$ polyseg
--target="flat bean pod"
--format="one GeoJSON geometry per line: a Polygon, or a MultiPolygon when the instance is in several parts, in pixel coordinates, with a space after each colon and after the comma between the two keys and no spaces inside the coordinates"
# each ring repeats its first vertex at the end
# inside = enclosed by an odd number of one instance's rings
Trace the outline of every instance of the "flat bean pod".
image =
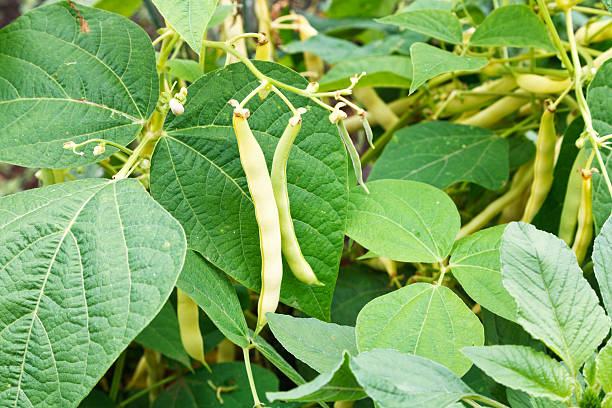
{"type": "Polygon", "coordinates": [[[593,236],[593,223],[592,200],[592,177],[591,170],[587,169],[582,169],[582,178],[581,201],[578,216],[578,226],[572,248],[580,265],[581,265],[585,258],[593,236]]]}
{"type": "Polygon", "coordinates": [[[249,126],[247,119],[249,115],[248,110],[236,108],[233,117],[233,125],[237,138],[241,162],[246,176],[249,189],[253,202],[259,229],[260,247],[262,261],[261,276],[262,283],[258,305],[258,318],[255,333],[257,334],[266,324],[266,313],[275,311],[279,303],[282,275],[281,235],[278,210],[274,197],[273,189],[264,154],[249,126]]]}
{"type": "Polygon", "coordinates": [[[576,227],[581,199],[582,180],[581,169],[586,165],[587,159],[582,148],[578,154],[574,162],[568,181],[562,212],[561,212],[558,236],[568,244],[566,245],[571,245],[573,241],[576,227]]]}
{"type": "Polygon", "coordinates": [[[534,176],[531,188],[531,192],[523,214],[522,221],[527,222],[531,222],[543,204],[551,188],[553,181],[553,175],[555,164],[556,133],[554,121],[554,112],[546,108],[541,118],[539,131],[536,146],[536,154],[534,166],[534,176]]]}
{"type": "Polygon", "coordinates": [[[272,163],[271,178],[274,195],[278,209],[281,233],[281,237],[282,251],[289,266],[295,277],[302,282],[312,285],[323,285],[318,279],[308,262],[304,258],[295,234],[294,227],[290,211],[289,196],[288,198],[286,169],[290,151],[295,139],[301,128],[302,119],[299,113],[298,113],[290,119],[277,145],[272,163]]]}
{"type": "Polygon", "coordinates": [[[203,340],[199,326],[199,311],[197,303],[192,299],[183,291],[177,288],[177,317],[179,325],[181,341],[188,355],[207,366],[204,356],[204,345],[203,340]]]}

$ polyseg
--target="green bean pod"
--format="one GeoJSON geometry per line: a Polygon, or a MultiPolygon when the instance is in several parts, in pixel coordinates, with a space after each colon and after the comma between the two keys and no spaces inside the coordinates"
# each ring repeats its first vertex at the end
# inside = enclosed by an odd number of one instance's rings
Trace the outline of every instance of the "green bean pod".
{"type": "Polygon", "coordinates": [[[183,291],[177,288],[177,318],[179,326],[181,342],[189,356],[207,366],[204,356],[204,345],[202,335],[199,326],[199,311],[197,303],[192,299],[183,291]]]}
{"type": "Polygon", "coordinates": [[[574,238],[581,198],[582,178],[580,169],[586,165],[587,159],[583,149],[581,149],[575,159],[567,184],[566,192],[560,219],[558,234],[559,238],[565,241],[568,246],[572,244],[574,238]]]}
{"type": "Polygon", "coordinates": [[[258,318],[255,332],[257,335],[266,323],[265,313],[275,311],[279,303],[282,275],[281,235],[278,210],[274,197],[272,184],[264,155],[248,124],[247,119],[249,115],[248,111],[237,108],[234,112],[233,125],[237,138],[241,162],[246,176],[249,189],[253,202],[257,221],[259,229],[260,247],[262,261],[261,276],[261,288],[258,306],[258,318]]]}
{"type": "Polygon", "coordinates": [[[531,222],[543,204],[551,188],[553,181],[553,175],[555,164],[556,133],[554,121],[554,111],[546,108],[541,118],[539,131],[536,146],[536,153],[534,167],[534,176],[531,188],[531,192],[524,211],[522,219],[523,222],[531,222]]]}
{"type": "Polygon", "coordinates": [[[593,236],[593,223],[592,200],[592,177],[591,170],[587,169],[582,169],[582,180],[581,201],[578,216],[578,226],[572,249],[576,255],[577,261],[581,265],[585,258],[593,236]]]}
{"type": "Polygon", "coordinates": [[[299,113],[290,119],[277,145],[272,163],[271,178],[274,195],[278,209],[281,233],[281,241],[282,251],[289,266],[295,277],[306,284],[324,286],[324,284],[319,281],[308,262],[304,258],[295,234],[294,227],[290,211],[289,196],[288,198],[286,169],[290,151],[295,139],[301,128],[302,119],[299,113]]]}
{"type": "Polygon", "coordinates": [[[339,119],[336,123],[339,133],[347,151],[350,157],[358,184],[369,194],[369,190],[363,181],[363,177],[360,159],[357,151],[344,124],[343,120],[339,119]]]}

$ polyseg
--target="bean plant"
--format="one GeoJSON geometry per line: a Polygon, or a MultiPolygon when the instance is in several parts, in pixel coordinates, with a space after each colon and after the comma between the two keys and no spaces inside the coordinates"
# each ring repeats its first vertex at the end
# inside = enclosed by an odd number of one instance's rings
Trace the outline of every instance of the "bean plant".
{"type": "Polygon", "coordinates": [[[612,4],[593,0],[332,0],[324,2],[201,0],[74,0],[23,4],[23,15],[0,30],[0,162],[35,170],[41,186],[0,197],[0,408],[110,407],[197,408],[230,407],[439,408],[483,407],[504,408],[612,407],[612,346],[609,339],[612,307],[612,4]]]}

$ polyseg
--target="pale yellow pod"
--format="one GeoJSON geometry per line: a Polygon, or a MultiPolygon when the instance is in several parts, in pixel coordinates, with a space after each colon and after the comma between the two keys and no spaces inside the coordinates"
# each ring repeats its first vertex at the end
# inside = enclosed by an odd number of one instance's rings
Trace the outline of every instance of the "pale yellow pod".
{"type": "Polygon", "coordinates": [[[502,93],[509,92],[515,89],[517,86],[515,79],[511,76],[504,76],[502,78],[487,82],[471,90],[472,94],[457,97],[450,101],[446,106],[443,113],[451,114],[465,111],[478,106],[490,100],[495,99],[495,96],[487,93],[495,92],[502,93]],[[478,95],[478,93],[483,93],[486,95],[478,95]]]}
{"type": "Polygon", "coordinates": [[[585,258],[593,237],[593,219],[592,196],[592,175],[590,170],[584,169],[582,171],[582,180],[581,201],[578,214],[578,225],[572,249],[575,252],[578,264],[582,264],[585,258]]]}
{"type": "MultiPolygon", "coordinates": [[[[500,99],[491,105],[468,118],[457,120],[456,123],[468,125],[484,127],[486,128],[494,125],[510,114],[516,111],[524,105],[526,101],[525,98],[518,96],[507,96],[500,99]]],[[[518,90],[514,93],[518,95],[526,94],[523,90],[518,90]]]]}
{"type": "Polygon", "coordinates": [[[568,88],[571,84],[571,78],[559,79],[555,79],[545,76],[533,74],[522,74],[517,76],[516,80],[519,87],[529,92],[537,94],[557,94],[562,92],[568,88]]]}
{"type": "Polygon", "coordinates": [[[591,43],[596,43],[604,41],[612,38],[612,20],[608,19],[609,20],[601,20],[591,23],[586,24],[578,29],[575,34],[575,38],[578,43],[583,45],[587,45],[591,43]]]}
{"type": "Polygon", "coordinates": [[[199,309],[197,303],[192,299],[183,291],[177,288],[177,316],[180,332],[181,341],[185,349],[189,356],[207,366],[204,355],[204,344],[199,325],[199,309]]]}
{"type": "Polygon", "coordinates": [[[303,255],[296,237],[293,223],[290,211],[290,206],[287,188],[286,168],[290,151],[295,139],[301,128],[301,118],[298,114],[289,120],[288,124],[277,145],[272,163],[271,178],[274,195],[278,209],[281,232],[282,251],[289,266],[295,277],[306,284],[323,286],[306,260],[303,255]]]}
{"type": "Polygon", "coordinates": [[[233,126],[236,133],[242,166],[245,173],[249,189],[253,202],[259,229],[260,247],[262,261],[261,276],[262,282],[258,305],[258,318],[255,333],[257,335],[267,322],[265,314],[276,310],[279,302],[283,269],[282,265],[281,236],[279,217],[271,180],[267,169],[265,157],[247,122],[248,111],[238,109],[234,112],[233,121],[233,126]]]}

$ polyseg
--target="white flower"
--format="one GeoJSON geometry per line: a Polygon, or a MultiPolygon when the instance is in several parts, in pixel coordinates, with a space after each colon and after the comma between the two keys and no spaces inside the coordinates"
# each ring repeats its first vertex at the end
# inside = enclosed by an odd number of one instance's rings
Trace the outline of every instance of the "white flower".
{"type": "Polygon", "coordinates": [[[184,108],[182,104],[176,99],[172,98],[169,103],[170,108],[175,115],[178,116],[182,115],[184,112],[184,108]]]}

